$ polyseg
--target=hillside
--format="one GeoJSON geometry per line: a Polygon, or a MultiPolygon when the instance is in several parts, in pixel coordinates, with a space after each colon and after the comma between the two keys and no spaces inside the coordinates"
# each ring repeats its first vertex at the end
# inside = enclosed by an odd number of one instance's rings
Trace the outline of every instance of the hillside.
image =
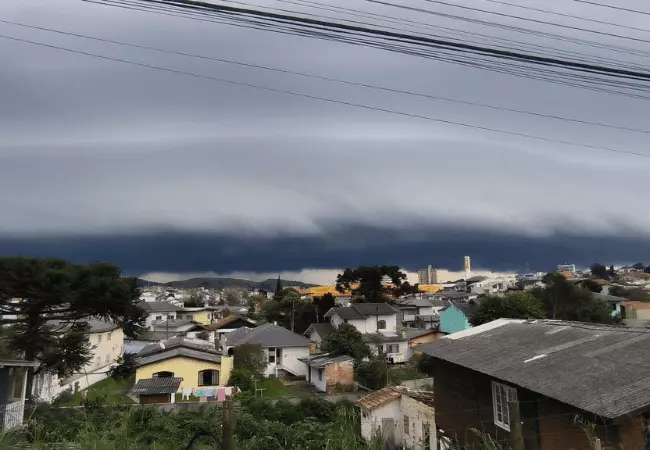
{"type": "MultiPolygon", "coordinates": [[[[276,279],[269,279],[259,282],[249,280],[232,278],[192,278],[186,280],[174,281],[166,283],[157,283],[139,279],[141,286],[166,286],[183,289],[192,289],[201,287],[217,289],[234,288],[250,290],[256,289],[260,289],[268,291],[274,291],[277,281],[276,279]]],[[[317,285],[296,281],[286,280],[282,280],[283,286],[295,286],[305,288],[316,286],[317,285]]]]}

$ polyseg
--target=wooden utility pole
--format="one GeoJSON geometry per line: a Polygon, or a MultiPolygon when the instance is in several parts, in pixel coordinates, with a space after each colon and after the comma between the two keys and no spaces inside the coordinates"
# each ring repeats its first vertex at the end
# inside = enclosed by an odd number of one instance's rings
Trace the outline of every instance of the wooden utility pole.
{"type": "Polygon", "coordinates": [[[524,446],[524,442],[522,434],[522,425],[520,413],[519,405],[518,401],[510,401],[509,404],[510,433],[510,445],[512,450],[525,450],[524,446]]]}
{"type": "Polygon", "coordinates": [[[235,418],[234,413],[232,399],[228,399],[223,402],[222,436],[222,450],[235,450],[234,439],[235,418]]]}

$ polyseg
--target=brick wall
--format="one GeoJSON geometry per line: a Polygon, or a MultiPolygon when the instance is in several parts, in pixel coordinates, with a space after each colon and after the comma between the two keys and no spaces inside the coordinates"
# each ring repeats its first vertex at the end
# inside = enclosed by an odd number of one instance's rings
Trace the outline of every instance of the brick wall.
{"type": "Polygon", "coordinates": [[[327,381],[326,391],[328,394],[335,393],[339,386],[352,386],[354,383],[354,366],[352,361],[347,361],[334,364],[330,364],[326,366],[325,371],[326,383],[327,381]]]}

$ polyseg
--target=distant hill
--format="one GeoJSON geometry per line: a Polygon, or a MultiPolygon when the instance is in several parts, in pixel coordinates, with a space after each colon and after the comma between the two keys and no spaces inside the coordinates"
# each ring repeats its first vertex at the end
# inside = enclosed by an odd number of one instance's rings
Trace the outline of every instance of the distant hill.
{"type": "MultiPolygon", "coordinates": [[[[248,290],[259,289],[267,291],[274,291],[277,283],[277,279],[269,279],[259,282],[248,280],[232,278],[194,278],[190,279],[163,283],[152,282],[145,280],[139,279],[141,287],[158,286],[165,286],[183,289],[193,289],[203,287],[211,289],[240,288],[248,290]]],[[[303,288],[313,287],[317,285],[297,281],[285,280],[281,280],[284,287],[291,286],[303,288]]]]}

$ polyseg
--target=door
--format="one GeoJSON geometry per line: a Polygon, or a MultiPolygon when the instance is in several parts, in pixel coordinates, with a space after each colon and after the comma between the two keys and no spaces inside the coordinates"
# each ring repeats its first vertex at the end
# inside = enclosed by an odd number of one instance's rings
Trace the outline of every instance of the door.
{"type": "Polygon", "coordinates": [[[282,348],[276,348],[276,364],[282,366],[283,364],[283,357],[282,348]]]}
{"type": "Polygon", "coordinates": [[[395,426],[393,418],[382,418],[382,425],[381,423],[382,431],[382,436],[384,443],[384,448],[388,448],[391,449],[395,448],[395,438],[394,434],[395,426]]]}

